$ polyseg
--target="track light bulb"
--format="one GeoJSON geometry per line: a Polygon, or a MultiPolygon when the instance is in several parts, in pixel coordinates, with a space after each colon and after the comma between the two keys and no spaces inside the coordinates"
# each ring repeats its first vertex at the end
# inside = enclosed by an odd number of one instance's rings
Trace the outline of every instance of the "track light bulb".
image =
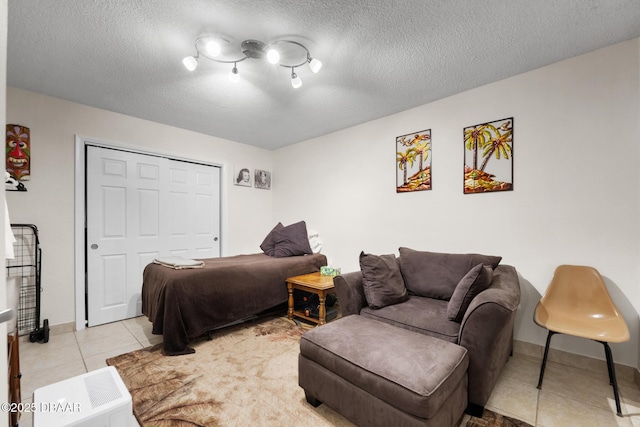
{"type": "Polygon", "coordinates": [[[229,80],[234,83],[237,83],[239,80],[239,75],[238,70],[235,64],[234,65],[234,66],[230,73],[229,74],[229,80]]]}
{"type": "Polygon", "coordinates": [[[208,54],[213,57],[217,57],[221,52],[221,48],[219,44],[215,41],[208,41],[206,45],[206,49],[208,54]]]}
{"type": "Polygon", "coordinates": [[[198,60],[196,57],[192,56],[188,56],[183,59],[183,64],[187,70],[191,71],[191,72],[195,70],[196,69],[198,64],[198,60]]]}
{"type": "Polygon", "coordinates": [[[293,71],[293,67],[292,69],[291,80],[292,87],[296,89],[302,86],[302,81],[300,77],[293,71]]]}
{"type": "Polygon", "coordinates": [[[271,48],[267,53],[267,57],[268,61],[272,64],[276,64],[279,62],[280,58],[279,52],[275,49],[271,48]]]}
{"type": "Polygon", "coordinates": [[[319,69],[320,70],[322,66],[322,62],[315,58],[314,58],[309,61],[309,66],[312,72],[314,73],[318,73],[319,69]]]}

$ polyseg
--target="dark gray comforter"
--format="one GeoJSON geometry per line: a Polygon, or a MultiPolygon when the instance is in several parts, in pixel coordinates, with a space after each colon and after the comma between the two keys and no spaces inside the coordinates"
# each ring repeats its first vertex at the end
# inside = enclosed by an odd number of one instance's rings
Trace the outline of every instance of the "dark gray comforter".
{"type": "Polygon", "coordinates": [[[142,311],[153,324],[153,334],[163,335],[165,353],[169,355],[189,354],[195,351],[187,345],[192,340],[213,329],[261,312],[287,301],[286,278],[318,271],[321,266],[327,265],[326,257],[320,254],[275,258],[262,254],[252,254],[209,259],[205,259],[204,268],[178,270],[152,263],[145,268],[143,276],[142,299],[142,311]]]}

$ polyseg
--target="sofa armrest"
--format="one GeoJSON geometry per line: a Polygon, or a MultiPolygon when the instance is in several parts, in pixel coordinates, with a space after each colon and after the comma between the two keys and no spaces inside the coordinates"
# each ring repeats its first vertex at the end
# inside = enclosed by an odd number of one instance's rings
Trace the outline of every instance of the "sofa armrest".
{"type": "Polygon", "coordinates": [[[520,286],[516,270],[512,266],[500,265],[495,269],[493,279],[489,288],[476,296],[467,310],[463,319],[458,337],[458,344],[466,348],[469,353],[469,403],[477,406],[484,407],[513,348],[513,334],[516,312],[520,303],[520,286]]]}
{"type": "Polygon", "coordinates": [[[359,270],[334,277],[334,284],[341,313],[343,317],[353,314],[359,314],[361,309],[367,305],[362,280],[362,274],[359,270]]]}

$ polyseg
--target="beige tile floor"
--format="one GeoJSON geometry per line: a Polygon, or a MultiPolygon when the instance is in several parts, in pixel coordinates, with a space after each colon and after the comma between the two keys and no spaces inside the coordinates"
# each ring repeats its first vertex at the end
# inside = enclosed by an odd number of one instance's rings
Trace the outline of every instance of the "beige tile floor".
{"type": "Polygon", "coordinates": [[[590,426],[598,427],[617,426],[640,427],[640,390],[633,380],[633,369],[626,367],[618,367],[616,374],[620,394],[623,418],[616,416],[613,391],[609,382],[605,361],[576,357],[566,360],[570,363],[561,363],[563,358],[562,354],[550,354],[541,391],[536,388],[541,364],[541,355],[524,354],[516,350],[516,354],[507,363],[487,404],[488,409],[523,420],[535,426],[545,427],[590,426]]]}
{"type": "MultiPolygon", "coordinates": [[[[615,416],[615,402],[604,362],[580,357],[560,352],[551,352],[542,389],[536,389],[542,351],[538,346],[517,343],[514,356],[510,358],[487,405],[490,410],[521,419],[535,426],[545,427],[590,426],[617,426],[640,427],[640,391],[633,380],[633,369],[623,367],[616,372],[621,395],[623,417],[615,416]]],[[[21,341],[20,348],[22,379],[22,396],[24,402],[31,402],[34,389],[106,366],[106,358],[149,346],[160,342],[162,338],[151,334],[151,325],[144,316],[96,327],[52,336],[49,343],[44,344],[21,341]]],[[[32,421],[30,414],[24,414],[19,423],[20,427],[31,427],[32,421]]],[[[133,418],[133,426],[138,425],[133,418]]]]}
{"type": "MultiPolygon", "coordinates": [[[[162,337],[151,335],[151,324],[145,316],[135,318],[86,329],[81,331],[52,335],[49,342],[45,344],[20,341],[20,361],[22,376],[21,382],[23,402],[32,402],[34,390],[47,385],[106,366],[106,359],[114,356],[150,346],[162,341],[162,337]]],[[[32,427],[32,414],[24,413],[19,422],[19,427],[32,427]]],[[[138,425],[132,415],[132,426],[138,425]]]]}

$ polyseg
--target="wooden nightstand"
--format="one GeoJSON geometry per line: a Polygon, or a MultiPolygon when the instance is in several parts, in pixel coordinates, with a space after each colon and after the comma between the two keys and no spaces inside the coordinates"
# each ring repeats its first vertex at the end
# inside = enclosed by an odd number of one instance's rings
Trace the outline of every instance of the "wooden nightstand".
{"type": "Polygon", "coordinates": [[[323,276],[319,272],[307,274],[293,277],[287,279],[288,299],[288,318],[292,320],[294,316],[302,318],[321,325],[326,324],[326,314],[325,301],[326,295],[335,292],[333,281],[333,276],[323,276]],[[319,298],[319,314],[318,319],[306,315],[303,311],[294,310],[294,289],[296,289],[317,294],[319,298]]]}

